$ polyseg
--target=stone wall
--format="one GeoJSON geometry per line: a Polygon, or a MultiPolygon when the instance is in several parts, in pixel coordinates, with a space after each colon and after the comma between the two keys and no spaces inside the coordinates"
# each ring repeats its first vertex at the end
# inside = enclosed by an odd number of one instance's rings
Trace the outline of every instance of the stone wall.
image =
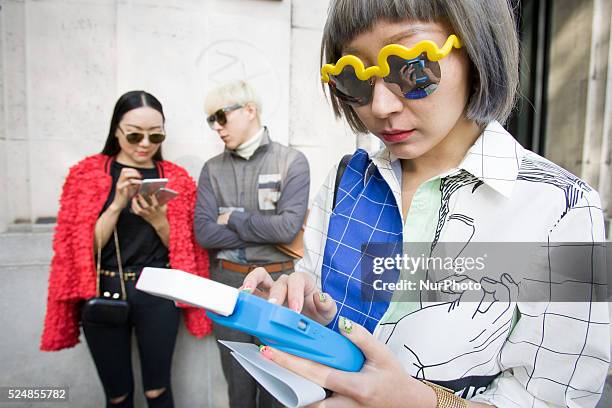
{"type": "Polygon", "coordinates": [[[355,137],[333,117],[322,92],[319,77],[319,44],[328,1],[224,0],[141,0],[137,1],[117,0],[5,0],[0,11],[2,40],[1,77],[3,119],[0,132],[0,172],[4,185],[0,185],[0,232],[13,222],[31,222],[56,215],[62,183],[69,167],[87,155],[100,151],[106,138],[113,106],[118,96],[129,90],[144,89],[158,97],[164,106],[168,138],[163,147],[165,157],[185,167],[196,180],[204,161],[222,151],[221,139],[204,123],[203,100],[208,89],[219,83],[234,79],[248,79],[261,96],[263,104],[262,122],[270,127],[272,139],[300,148],[309,159],[312,173],[311,197],[317,191],[329,169],[345,153],[355,149],[355,137]]]}

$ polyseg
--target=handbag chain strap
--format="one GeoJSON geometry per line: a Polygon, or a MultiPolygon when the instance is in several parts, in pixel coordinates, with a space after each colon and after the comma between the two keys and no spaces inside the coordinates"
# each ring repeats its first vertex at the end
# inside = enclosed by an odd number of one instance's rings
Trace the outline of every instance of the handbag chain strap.
{"type": "Polygon", "coordinates": [[[122,263],[120,252],[119,242],[116,228],[115,226],[113,231],[115,243],[117,260],[118,264],[119,274],[121,286],[122,294],[122,300],[126,300],[127,296],[126,295],[125,284],[123,272],[122,263]]]}
{"type": "MultiPolygon", "coordinates": [[[[127,299],[124,279],[122,263],[119,244],[118,236],[117,231],[115,226],[113,230],[114,240],[115,244],[117,261],[118,265],[122,296],[121,299],[126,300],[127,299]]],[[[96,297],[100,297],[100,288],[101,266],[101,254],[102,248],[101,241],[101,237],[97,236],[98,240],[97,251],[97,261],[96,272],[97,276],[96,283],[96,297]]]]}
{"type": "Polygon", "coordinates": [[[101,238],[96,232],[95,234],[95,238],[96,236],[98,242],[97,249],[97,257],[96,276],[96,297],[100,297],[100,286],[101,264],[101,238]]]}

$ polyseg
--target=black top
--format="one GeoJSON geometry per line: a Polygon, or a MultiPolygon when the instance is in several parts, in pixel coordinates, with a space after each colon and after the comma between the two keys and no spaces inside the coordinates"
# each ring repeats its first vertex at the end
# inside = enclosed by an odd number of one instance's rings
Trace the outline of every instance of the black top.
{"type": "MultiPolygon", "coordinates": [[[[143,218],[130,212],[131,202],[120,213],[116,226],[120,247],[122,265],[125,270],[141,269],[146,266],[159,267],[165,267],[169,263],[168,250],[164,245],[153,227],[143,218]]],[[[160,178],[158,167],[149,169],[127,166],[114,161],[110,167],[110,173],[112,177],[112,188],[102,211],[106,210],[113,200],[117,181],[123,168],[134,168],[141,173],[143,179],[160,178]]],[[[118,266],[114,240],[112,233],[109,240],[102,250],[101,263],[102,269],[118,271],[118,266]]]]}

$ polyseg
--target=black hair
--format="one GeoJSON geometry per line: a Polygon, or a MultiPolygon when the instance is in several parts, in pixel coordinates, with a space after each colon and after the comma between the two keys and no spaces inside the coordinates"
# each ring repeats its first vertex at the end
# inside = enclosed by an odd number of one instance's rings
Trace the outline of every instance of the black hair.
{"type": "MultiPolygon", "coordinates": [[[[125,114],[131,110],[143,107],[149,107],[158,111],[162,117],[165,124],[165,117],[163,112],[163,108],[159,100],[151,94],[141,90],[130,91],[122,95],[116,102],[110,124],[109,132],[102,153],[109,156],[116,156],[121,150],[116,134],[119,123],[125,114]]],[[[162,148],[160,145],[152,159],[156,161],[163,161],[162,148]]]]}

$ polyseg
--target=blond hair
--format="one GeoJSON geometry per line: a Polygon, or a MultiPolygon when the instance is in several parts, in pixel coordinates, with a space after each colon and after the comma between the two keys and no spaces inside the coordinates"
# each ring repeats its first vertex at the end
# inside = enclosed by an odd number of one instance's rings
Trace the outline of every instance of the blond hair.
{"type": "Polygon", "coordinates": [[[207,115],[209,115],[222,108],[236,104],[245,105],[249,103],[253,104],[256,107],[258,119],[261,112],[261,104],[258,96],[249,83],[243,80],[239,80],[219,85],[209,91],[205,98],[204,105],[204,109],[207,115]]]}

